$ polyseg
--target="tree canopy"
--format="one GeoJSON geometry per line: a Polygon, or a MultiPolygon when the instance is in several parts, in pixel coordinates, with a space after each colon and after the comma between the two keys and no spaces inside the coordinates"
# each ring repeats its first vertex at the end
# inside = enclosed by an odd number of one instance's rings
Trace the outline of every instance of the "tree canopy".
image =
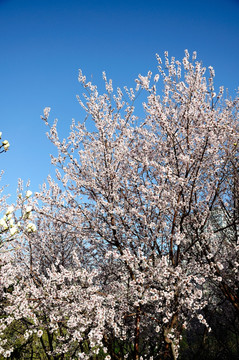
{"type": "Polygon", "coordinates": [[[186,50],[182,62],[169,58],[166,51],[164,63],[158,55],[158,72],[154,75],[138,76],[135,89],[113,90],[113,85],[103,72],[105,91],[101,95],[96,87],[80,71],[78,79],[84,89],[79,101],[87,117],[78,123],[73,121],[68,137],[62,140],[58,136],[56,120],[52,125],[49,120],[50,108],[45,108],[42,118],[48,128],[48,137],[57,149],[57,155],[50,158],[56,169],[56,179],[49,177],[38,193],[32,194],[30,190],[25,191],[20,182],[17,204],[6,212],[0,226],[11,234],[11,250],[8,242],[3,244],[1,255],[1,288],[0,353],[4,357],[31,359],[176,359],[180,354],[180,347],[185,350],[185,334],[195,326],[203,330],[202,341],[217,329],[211,314],[222,309],[238,332],[239,297],[238,286],[239,247],[238,236],[238,125],[239,96],[232,99],[225,96],[223,86],[217,92],[214,86],[214,71],[212,67],[207,70],[196,58],[196,52],[191,58],[186,50]],[[138,105],[140,98],[145,100],[138,105]]]}

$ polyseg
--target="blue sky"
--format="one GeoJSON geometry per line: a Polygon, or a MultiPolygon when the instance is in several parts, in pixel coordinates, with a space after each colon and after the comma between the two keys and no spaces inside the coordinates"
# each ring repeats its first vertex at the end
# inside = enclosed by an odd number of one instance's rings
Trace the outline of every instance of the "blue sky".
{"type": "Polygon", "coordinates": [[[216,85],[224,85],[232,96],[239,83],[239,0],[161,1],[162,0],[135,1],[57,0],[0,0],[0,129],[3,133],[3,140],[8,139],[11,145],[9,151],[1,155],[1,168],[5,173],[1,185],[9,184],[7,192],[15,197],[18,178],[22,178],[26,182],[30,178],[32,191],[37,191],[39,186],[46,178],[49,172],[53,173],[49,155],[55,150],[45,136],[46,128],[40,117],[45,106],[52,107],[50,122],[58,117],[60,134],[67,138],[72,117],[81,122],[84,116],[75,96],[81,93],[81,88],[77,80],[79,68],[98,85],[102,86],[101,75],[104,70],[116,86],[134,86],[134,80],[139,73],[144,74],[149,70],[156,71],[155,53],[162,55],[165,50],[169,50],[169,55],[181,59],[186,48],[191,53],[196,50],[199,58],[207,66],[212,65],[216,72],[216,85]]]}

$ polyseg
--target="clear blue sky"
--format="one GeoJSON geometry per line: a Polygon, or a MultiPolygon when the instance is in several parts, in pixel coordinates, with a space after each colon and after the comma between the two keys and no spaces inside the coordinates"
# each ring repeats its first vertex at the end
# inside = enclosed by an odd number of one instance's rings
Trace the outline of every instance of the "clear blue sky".
{"type": "Polygon", "coordinates": [[[8,139],[10,143],[10,150],[0,156],[1,166],[5,173],[1,184],[9,184],[8,192],[15,196],[18,178],[22,178],[25,182],[30,178],[32,191],[37,191],[39,186],[46,178],[51,169],[49,154],[54,152],[54,148],[45,137],[46,128],[40,116],[47,105],[52,108],[50,121],[58,117],[61,136],[67,136],[72,117],[77,121],[82,119],[82,112],[75,96],[82,92],[77,80],[79,67],[97,84],[101,84],[101,74],[104,70],[117,86],[129,85],[134,87],[134,80],[139,73],[144,74],[149,70],[156,71],[155,53],[162,54],[167,49],[170,55],[181,59],[186,48],[192,53],[196,49],[199,58],[207,66],[212,65],[216,72],[216,84],[227,87],[231,95],[239,84],[239,0],[188,0],[174,1],[150,0],[144,1],[84,0],[0,0],[0,129],[3,133],[3,139],[8,139]]]}

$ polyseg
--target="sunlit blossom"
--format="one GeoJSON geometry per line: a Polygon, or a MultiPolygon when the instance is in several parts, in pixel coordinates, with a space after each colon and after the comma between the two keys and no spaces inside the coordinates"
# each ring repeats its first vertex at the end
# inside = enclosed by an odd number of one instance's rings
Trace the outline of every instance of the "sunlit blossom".
{"type": "Polygon", "coordinates": [[[9,149],[10,145],[8,141],[9,140],[4,140],[2,143],[4,150],[7,151],[9,149]]]}

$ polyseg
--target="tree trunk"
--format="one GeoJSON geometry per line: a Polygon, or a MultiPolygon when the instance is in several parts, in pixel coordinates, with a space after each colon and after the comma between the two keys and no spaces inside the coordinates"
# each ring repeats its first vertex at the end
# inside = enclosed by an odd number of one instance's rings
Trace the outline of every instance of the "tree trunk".
{"type": "Polygon", "coordinates": [[[135,336],[134,351],[134,355],[133,359],[135,360],[139,360],[139,343],[140,327],[140,305],[137,309],[136,313],[135,330],[135,336]]]}

